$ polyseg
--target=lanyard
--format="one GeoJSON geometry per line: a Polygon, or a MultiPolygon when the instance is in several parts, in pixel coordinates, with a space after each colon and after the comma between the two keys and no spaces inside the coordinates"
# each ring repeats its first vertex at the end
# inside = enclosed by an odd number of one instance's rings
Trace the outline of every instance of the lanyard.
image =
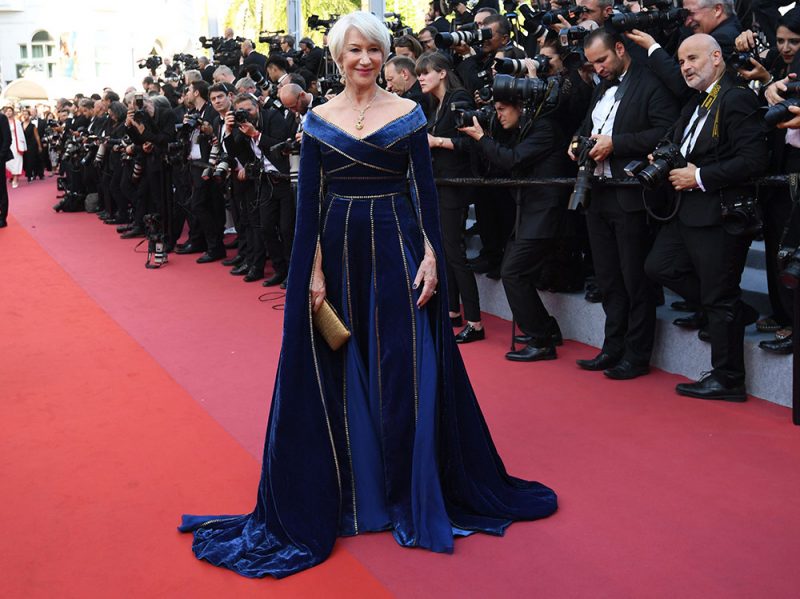
{"type": "MultiPolygon", "coordinates": [[[[699,123],[708,112],[716,101],[720,90],[720,83],[718,81],[701,104],[697,108],[697,117],[693,122],[688,131],[684,134],[679,147],[683,147],[687,140],[691,139],[699,123]]],[[[715,122],[714,126],[715,132],[712,134],[715,138],[717,135],[717,123],[715,122]]],[[[687,154],[689,149],[687,148],[687,154]]]]}

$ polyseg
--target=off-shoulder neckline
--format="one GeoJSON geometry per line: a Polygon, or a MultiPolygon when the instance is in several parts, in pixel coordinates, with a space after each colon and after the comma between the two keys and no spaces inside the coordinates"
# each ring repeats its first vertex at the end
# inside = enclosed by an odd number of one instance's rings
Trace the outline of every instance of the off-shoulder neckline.
{"type": "Polygon", "coordinates": [[[365,141],[396,122],[412,115],[419,107],[418,103],[410,110],[402,115],[391,120],[364,136],[360,137],[356,136],[340,127],[313,110],[308,112],[325,123],[336,129],[345,135],[357,141],[365,141]]]}

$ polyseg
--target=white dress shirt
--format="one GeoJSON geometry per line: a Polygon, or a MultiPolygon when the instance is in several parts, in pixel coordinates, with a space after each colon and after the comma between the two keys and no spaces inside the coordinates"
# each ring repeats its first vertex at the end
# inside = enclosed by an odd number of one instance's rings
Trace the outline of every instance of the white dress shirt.
{"type": "MultiPolygon", "coordinates": [[[[620,102],[614,98],[619,87],[617,84],[608,88],[595,106],[592,112],[592,132],[596,134],[610,136],[612,135],[614,123],[619,103],[620,102]]],[[[610,178],[612,175],[610,166],[610,162],[606,159],[597,164],[594,175],[610,178]]],[[[626,72],[619,76],[620,84],[626,74],[626,72]]]]}

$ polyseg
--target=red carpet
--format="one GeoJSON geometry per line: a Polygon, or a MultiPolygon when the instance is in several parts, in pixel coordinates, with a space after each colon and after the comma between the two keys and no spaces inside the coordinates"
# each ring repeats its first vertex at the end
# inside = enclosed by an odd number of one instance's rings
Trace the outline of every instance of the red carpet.
{"type": "Polygon", "coordinates": [[[254,503],[267,409],[281,335],[281,314],[258,300],[264,289],[233,278],[219,264],[196,265],[189,256],[177,256],[161,271],[147,271],[133,241],[122,241],[91,214],[53,214],[54,186],[40,183],[11,190],[11,224],[0,232],[2,253],[0,305],[3,438],[0,460],[5,499],[2,519],[3,597],[68,596],[238,596],[248,591],[296,596],[501,597],[795,597],[800,579],[794,554],[800,547],[800,515],[795,508],[800,492],[800,429],[791,425],[789,411],[757,399],[741,405],[709,403],[676,396],[672,388],[681,378],[660,372],[633,381],[617,382],[577,369],[573,359],[593,354],[593,348],[569,342],[559,350],[560,360],[536,365],[505,362],[508,323],[488,317],[488,341],[464,347],[464,357],[496,442],[510,472],[543,481],[558,491],[562,509],[547,521],[514,524],[503,539],[477,536],[459,540],[452,556],[402,549],[385,533],[341,540],[332,559],[322,566],[284,581],[249,581],[195,560],[190,551],[191,537],[174,532],[181,512],[246,512],[254,503]]]}

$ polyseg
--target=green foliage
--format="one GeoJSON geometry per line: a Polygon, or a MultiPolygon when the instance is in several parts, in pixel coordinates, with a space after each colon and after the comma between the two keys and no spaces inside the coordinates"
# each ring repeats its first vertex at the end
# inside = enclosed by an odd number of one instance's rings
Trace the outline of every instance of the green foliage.
{"type": "MultiPolygon", "coordinates": [[[[231,0],[225,19],[225,27],[233,27],[236,34],[256,40],[261,30],[287,30],[287,0],[231,0]]],[[[309,36],[317,43],[322,42],[322,32],[305,29],[305,20],[314,13],[326,20],[332,14],[342,15],[361,8],[361,0],[301,0],[303,19],[303,29],[298,37],[309,36]]],[[[428,6],[427,0],[386,0],[386,11],[401,14],[405,25],[411,27],[416,32],[424,27],[424,16],[428,6]]]]}

